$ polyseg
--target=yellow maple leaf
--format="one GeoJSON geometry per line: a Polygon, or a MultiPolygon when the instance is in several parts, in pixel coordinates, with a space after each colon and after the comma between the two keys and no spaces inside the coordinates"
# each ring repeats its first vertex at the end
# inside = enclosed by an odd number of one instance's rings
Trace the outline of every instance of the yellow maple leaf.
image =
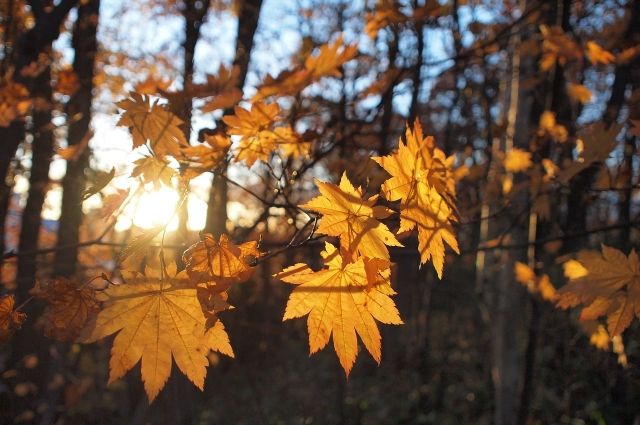
{"type": "Polygon", "coordinates": [[[175,169],[174,169],[164,160],[154,156],[145,156],[134,161],[135,165],[131,173],[131,177],[141,177],[143,184],[152,183],[156,189],[159,189],[161,185],[172,187],[172,178],[177,174],[175,169]]]}
{"type": "Polygon", "coordinates": [[[584,305],[581,315],[581,320],[592,320],[606,315],[608,331],[612,337],[620,334],[628,327],[635,316],[640,317],[640,263],[636,251],[632,250],[627,258],[620,250],[603,245],[601,254],[588,251],[583,251],[578,254],[578,260],[584,271],[574,266],[571,274],[576,277],[559,290],[559,306],[564,308],[584,305]]]}
{"type": "Polygon", "coordinates": [[[387,226],[378,220],[389,217],[391,212],[388,208],[381,206],[375,206],[378,194],[364,200],[362,188],[355,188],[344,173],[341,179],[339,186],[321,181],[315,180],[321,195],[299,207],[322,214],[317,230],[319,234],[339,237],[341,246],[347,254],[353,256],[357,254],[371,258],[389,259],[389,254],[387,246],[402,246],[390,231],[387,226]]]}
{"type": "Polygon", "coordinates": [[[129,189],[123,189],[117,188],[115,193],[109,194],[104,197],[102,201],[102,207],[99,214],[102,219],[108,220],[120,209],[124,202],[127,198],[129,194],[129,189]]]}
{"type": "Polygon", "coordinates": [[[280,112],[280,109],[277,103],[267,104],[263,102],[255,102],[249,110],[238,106],[234,107],[234,115],[226,116],[222,119],[228,127],[227,132],[230,135],[240,136],[239,144],[235,152],[235,159],[238,161],[245,161],[250,168],[256,161],[267,161],[276,148],[276,144],[274,139],[271,135],[271,128],[280,112]]]}
{"type": "Polygon", "coordinates": [[[203,389],[208,362],[207,355],[211,349],[232,355],[226,333],[221,325],[214,331],[206,328],[206,318],[197,297],[196,288],[190,281],[184,271],[177,274],[175,264],[168,264],[164,272],[147,266],[144,275],[136,272],[123,272],[126,283],[108,286],[100,296],[105,305],[93,322],[86,329],[80,341],[90,343],[116,333],[111,352],[109,384],[118,379],[141,361],[141,375],[149,400],[153,401],[165,384],[170,375],[173,359],[179,368],[198,388],[203,389]]]}
{"type": "Polygon", "coordinates": [[[188,145],[184,134],[179,126],[184,123],[174,114],[145,95],[131,92],[130,97],[117,103],[118,107],[124,110],[117,125],[128,127],[133,139],[133,148],[146,145],[158,156],[167,155],[179,156],[180,148],[188,145]]]}
{"type": "Polygon", "coordinates": [[[433,137],[424,137],[420,123],[416,120],[412,131],[408,126],[406,133],[406,146],[400,139],[398,149],[394,154],[382,157],[374,157],[373,160],[383,167],[392,177],[386,180],[382,186],[382,194],[390,201],[400,201],[400,232],[409,231],[417,227],[421,264],[431,260],[440,279],[444,268],[445,243],[458,253],[459,249],[452,225],[456,220],[454,207],[455,189],[455,179],[452,170],[453,157],[447,158],[442,150],[436,148],[433,137]]]}
{"type": "Polygon", "coordinates": [[[505,169],[509,172],[516,173],[525,171],[530,168],[533,164],[531,160],[531,153],[527,151],[518,148],[514,148],[509,150],[506,154],[504,161],[504,165],[505,169]]]}
{"type": "Polygon", "coordinates": [[[321,254],[324,259],[326,267],[316,272],[311,269],[305,264],[297,264],[287,268],[274,276],[286,282],[297,285],[288,299],[283,321],[308,315],[307,323],[308,327],[310,352],[312,354],[324,348],[332,335],[336,353],[345,372],[349,374],[358,353],[357,335],[375,360],[379,363],[381,358],[381,337],[375,320],[388,324],[403,324],[394,302],[390,297],[393,293],[389,284],[389,263],[378,259],[367,264],[361,256],[354,262],[348,262],[348,257],[344,258],[332,244],[325,242],[325,249],[321,254]]]}
{"type": "Polygon", "coordinates": [[[262,255],[257,246],[257,242],[252,241],[237,245],[230,241],[227,235],[221,235],[218,243],[212,234],[207,233],[202,236],[202,240],[194,244],[186,250],[183,256],[187,272],[194,282],[208,282],[213,281],[219,284],[226,282],[238,282],[248,279],[253,269],[250,263],[262,255]]]}
{"type": "Polygon", "coordinates": [[[302,137],[298,134],[289,126],[282,126],[276,128],[267,136],[273,138],[273,143],[278,146],[284,155],[296,159],[308,156],[311,150],[311,143],[302,139],[302,137]]]}

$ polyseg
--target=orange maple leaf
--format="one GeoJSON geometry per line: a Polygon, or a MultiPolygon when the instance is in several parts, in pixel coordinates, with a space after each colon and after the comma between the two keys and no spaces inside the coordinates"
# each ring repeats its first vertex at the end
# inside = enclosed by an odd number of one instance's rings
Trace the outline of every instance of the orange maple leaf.
{"type": "Polygon", "coordinates": [[[580,318],[584,320],[593,320],[603,316],[607,316],[607,325],[609,333],[612,337],[621,334],[631,323],[634,317],[640,318],[640,262],[636,251],[632,250],[627,258],[620,250],[603,245],[601,254],[590,251],[583,251],[578,254],[577,264],[572,263],[570,268],[565,268],[565,273],[572,279],[558,291],[559,296],[558,305],[563,308],[584,305],[580,318]]]}
{"type": "Polygon", "coordinates": [[[459,249],[452,225],[456,220],[454,207],[455,187],[455,179],[452,170],[453,157],[446,158],[444,153],[436,147],[432,137],[423,137],[421,124],[416,120],[413,130],[406,128],[406,145],[400,140],[398,150],[394,154],[382,157],[374,157],[373,160],[383,167],[392,177],[383,183],[382,194],[390,201],[400,201],[400,232],[409,231],[417,227],[421,263],[426,263],[431,259],[440,279],[443,271],[445,252],[445,243],[458,253],[459,249]]]}
{"type": "Polygon", "coordinates": [[[238,161],[245,161],[250,168],[255,162],[260,160],[266,162],[277,146],[274,139],[271,135],[271,127],[274,123],[280,111],[280,109],[277,103],[266,104],[263,102],[256,102],[252,105],[251,110],[236,106],[234,110],[235,115],[227,116],[223,117],[223,120],[229,127],[226,132],[230,135],[240,136],[239,144],[235,152],[235,159],[238,161]]]}
{"type": "Polygon", "coordinates": [[[85,325],[99,310],[99,306],[94,288],[87,284],[80,285],[66,278],[59,277],[48,281],[37,281],[36,286],[30,291],[34,296],[45,301],[47,305],[41,320],[46,336],[62,341],[72,341],[78,336],[85,325]]]}
{"type": "Polygon", "coordinates": [[[332,335],[336,353],[345,372],[349,374],[358,353],[357,334],[375,360],[379,363],[381,358],[381,337],[375,320],[388,324],[403,324],[399,313],[390,295],[395,294],[390,285],[389,278],[390,274],[388,261],[378,259],[367,261],[361,257],[353,262],[348,262],[348,257],[343,257],[331,243],[325,243],[325,249],[321,254],[325,261],[326,267],[316,272],[312,270],[305,264],[297,264],[287,268],[274,276],[286,282],[297,285],[288,299],[283,321],[308,315],[308,326],[310,353],[312,354],[324,348],[332,335]]]}
{"type": "Polygon", "coordinates": [[[165,107],[158,104],[158,101],[153,101],[147,96],[131,92],[128,98],[117,103],[118,107],[124,110],[117,125],[128,127],[133,139],[133,148],[147,144],[152,151],[159,156],[168,155],[179,156],[180,148],[188,145],[184,134],[179,126],[184,122],[165,107]]]}
{"type": "Polygon", "coordinates": [[[387,246],[403,246],[390,231],[388,227],[379,221],[389,216],[392,211],[382,206],[375,206],[378,194],[364,200],[362,188],[355,188],[344,173],[338,186],[320,181],[315,180],[321,195],[300,206],[302,208],[322,214],[317,230],[319,234],[339,237],[342,249],[349,255],[353,257],[357,254],[371,258],[389,259],[389,254],[387,246]]]}
{"type": "Polygon", "coordinates": [[[152,184],[157,190],[163,185],[168,187],[172,187],[172,178],[177,175],[176,170],[170,166],[168,162],[155,156],[145,156],[134,161],[135,165],[131,173],[131,177],[136,177],[140,176],[144,184],[152,184]]]}
{"type": "Polygon", "coordinates": [[[26,319],[26,314],[14,309],[15,300],[13,295],[7,295],[0,297],[0,343],[8,340],[15,330],[20,328],[22,324],[26,319]]]}
{"type": "Polygon", "coordinates": [[[229,148],[231,144],[231,140],[225,136],[218,133],[213,135],[206,135],[204,143],[194,146],[190,146],[181,150],[184,158],[188,161],[195,164],[189,166],[183,174],[190,179],[205,172],[214,170],[226,156],[229,148]]]}

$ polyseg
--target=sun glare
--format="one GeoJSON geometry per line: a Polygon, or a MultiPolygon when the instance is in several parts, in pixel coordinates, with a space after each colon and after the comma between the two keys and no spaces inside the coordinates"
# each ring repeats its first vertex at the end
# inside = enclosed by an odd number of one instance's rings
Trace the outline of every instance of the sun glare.
{"type": "MultiPolygon", "coordinates": [[[[157,190],[151,190],[145,191],[129,202],[127,206],[118,219],[116,230],[121,231],[125,230],[134,225],[140,228],[146,229],[158,226],[167,226],[167,231],[172,232],[176,230],[178,226],[178,218],[176,210],[179,202],[179,195],[173,188],[163,187],[157,190]]],[[[207,206],[206,202],[198,197],[190,194],[188,201],[188,217],[187,226],[189,230],[194,231],[202,230],[205,227],[207,206]]]]}

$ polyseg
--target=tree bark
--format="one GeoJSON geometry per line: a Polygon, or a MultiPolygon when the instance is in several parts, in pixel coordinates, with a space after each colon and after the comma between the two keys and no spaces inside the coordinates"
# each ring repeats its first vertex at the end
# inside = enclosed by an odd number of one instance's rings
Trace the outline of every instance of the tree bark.
{"type": "MultiPolygon", "coordinates": [[[[4,53],[9,55],[2,60],[3,72],[10,68],[13,69],[13,80],[30,88],[32,80],[21,75],[20,71],[26,66],[37,59],[39,55],[47,50],[60,33],[60,28],[70,9],[75,6],[78,0],[62,0],[53,8],[49,11],[45,11],[43,2],[34,0],[28,2],[32,9],[35,20],[34,26],[27,31],[15,37],[14,48],[4,53]]],[[[7,127],[0,127],[0,186],[0,234],[4,235],[6,218],[9,205],[12,185],[7,183],[10,166],[17,148],[24,138],[25,131],[23,119],[16,119],[7,127]]],[[[5,252],[4,238],[0,238],[0,254],[5,252]]],[[[13,29],[8,36],[13,38],[13,29]]],[[[13,6],[10,11],[13,13],[13,6]]]]}
{"type": "MultiPolygon", "coordinates": [[[[38,110],[33,113],[33,124],[31,148],[32,153],[28,195],[27,201],[23,211],[19,239],[19,252],[28,252],[38,249],[38,239],[42,222],[42,211],[49,183],[49,168],[53,154],[54,137],[51,128],[52,115],[51,110],[52,101],[51,70],[48,66],[35,80],[32,90],[32,98],[37,99],[45,106],[43,110],[38,110]]],[[[33,286],[36,273],[36,255],[21,255],[18,259],[17,286],[16,294],[18,299],[27,299],[29,289],[33,286]]]]}
{"type": "MultiPolygon", "coordinates": [[[[251,52],[253,47],[254,37],[258,24],[260,12],[262,4],[262,0],[241,0],[239,5],[237,39],[235,57],[233,62],[233,66],[238,68],[239,72],[236,87],[242,91],[245,83],[249,65],[251,52]]],[[[209,197],[205,229],[206,231],[218,236],[226,232],[227,210],[228,191],[227,182],[222,178],[214,176],[209,197]]],[[[230,109],[223,114],[227,115],[231,113],[230,109]]]]}
{"type": "MultiPolygon", "coordinates": [[[[79,87],[76,93],[71,96],[66,109],[68,124],[68,146],[75,146],[82,143],[90,129],[92,113],[93,83],[95,60],[97,49],[97,41],[96,37],[100,4],[100,0],[90,0],[82,3],[78,10],[78,16],[74,26],[72,42],[75,52],[73,67],[78,79],[79,87]]],[[[67,247],[56,252],[54,274],[61,276],[70,276],[76,272],[78,252],[79,231],[83,216],[81,198],[86,182],[85,171],[89,164],[89,149],[86,148],[76,160],[67,161],[67,169],[62,182],[63,192],[57,244],[58,248],[67,247]]]]}

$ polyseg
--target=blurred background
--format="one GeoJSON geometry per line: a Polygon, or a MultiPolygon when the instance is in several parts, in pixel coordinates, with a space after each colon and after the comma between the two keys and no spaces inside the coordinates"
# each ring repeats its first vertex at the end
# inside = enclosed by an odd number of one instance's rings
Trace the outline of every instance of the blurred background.
{"type": "Polygon", "coordinates": [[[303,244],[259,263],[250,281],[232,288],[230,299],[236,309],[222,313],[237,358],[232,359],[212,353],[204,393],[175,370],[157,400],[149,406],[137,366],[124,378],[107,387],[109,341],[86,345],[43,337],[42,305],[29,301],[21,308],[29,317],[0,347],[0,402],[2,423],[118,424],[640,424],[640,327],[636,320],[621,337],[610,338],[601,322],[579,322],[577,313],[556,309],[554,298],[515,278],[514,265],[519,260],[560,287],[564,282],[562,263],[584,249],[598,249],[603,242],[627,253],[638,245],[640,100],[640,1],[496,0],[144,0],[4,0],[0,2],[0,170],[1,294],[14,294],[17,305],[25,302],[35,281],[57,276],[83,280],[118,270],[117,255],[133,238],[158,225],[167,227],[167,243],[177,257],[204,232],[228,233],[235,241],[260,240],[265,251],[288,245],[301,227],[300,218],[275,202],[281,195],[294,205],[306,202],[314,192],[313,177],[336,182],[345,169],[353,181],[373,194],[387,175],[368,158],[393,152],[408,125],[417,119],[456,165],[459,255],[449,253],[441,281],[430,264],[420,267],[415,236],[403,236],[406,249],[391,249],[395,298],[405,325],[381,326],[384,352],[379,366],[363,350],[347,380],[331,347],[309,357],[305,319],[281,322],[290,286],[270,277],[290,264],[303,261],[318,269],[320,244],[303,244]],[[312,148],[306,157],[294,160],[274,155],[264,164],[228,164],[225,180],[210,169],[189,181],[186,202],[180,202],[181,182],[149,185],[131,176],[132,167],[147,152],[133,148],[129,131],[117,125],[120,111],[115,104],[133,91],[158,99],[184,121],[184,135],[194,147],[225,128],[221,117],[234,114],[233,105],[248,106],[313,56],[331,62],[319,52],[331,42],[355,47],[354,55],[301,89],[274,95],[284,118],[312,148]],[[132,198],[114,215],[104,211],[109,202],[128,195],[132,198]],[[530,153],[524,164],[507,162],[514,148],[530,153]],[[84,189],[100,185],[98,193],[85,199],[84,189]],[[272,202],[265,204],[242,187],[272,202]]]}

